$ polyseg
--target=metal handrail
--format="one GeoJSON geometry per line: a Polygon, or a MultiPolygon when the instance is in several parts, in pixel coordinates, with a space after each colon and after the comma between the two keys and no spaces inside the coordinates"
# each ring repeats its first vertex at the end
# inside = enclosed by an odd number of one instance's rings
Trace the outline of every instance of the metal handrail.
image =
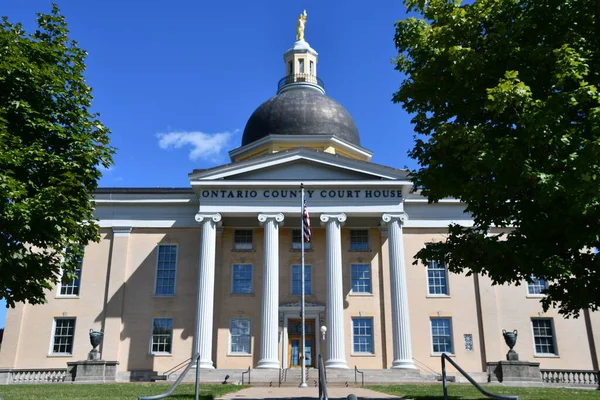
{"type": "Polygon", "coordinates": [[[446,366],[445,361],[447,360],[453,366],[474,386],[484,395],[494,399],[505,400],[518,400],[520,396],[506,396],[494,394],[488,392],[484,389],[467,373],[452,360],[450,358],[447,354],[443,353],[441,357],[442,373],[442,380],[444,400],[448,400],[447,386],[446,371],[446,366]]]}
{"type": "Polygon", "coordinates": [[[424,369],[431,374],[436,376],[437,377],[441,377],[442,375],[426,365],[426,364],[419,360],[413,357],[413,359],[418,366],[422,369],[424,369]]]}
{"type": "Polygon", "coordinates": [[[184,371],[178,378],[167,392],[161,394],[149,396],[139,396],[137,400],[157,400],[165,398],[171,395],[181,382],[184,378],[193,365],[196,364],[197,369],[196,374],[196,399],[198,399],[198,394],[199,372],[199,361],[200,355],[198,354],[193,357],[193,358],[184,371]]]}
{"type": "Polygon", "coordinates": [[[183,361],[175,366],[165,371],[162,375],[165,375],[167,378],[168,379],[172,374],[177,372],[180,369],[187,363],[189,363],[192,359],[191,357],[183,361]]]}
{"type": "Polygon", "coordinates": [[[246,371],[242,372],[241,377],[242,379],[241,384],[244,385],[244,375],[247,374],[248,374],[248,384],[251,384],[251,368],[250,365],[246,371]]]}
{"type": "Polygon", "coordinates": [[[361,374],[361,387],[364,386],[364,372],[361,371],[357,369],[357,368],[356,364],[354,369],[355,371],[355,384],[357,384],[357,374],[361,374]]]}
{"type": "Polygon", "coordinates": [[[318,359],[319,381],[318,383],[319,397],[320,400],[328,400],[327,388],[326,373],[321,354],[319,354],[318,359]]]}

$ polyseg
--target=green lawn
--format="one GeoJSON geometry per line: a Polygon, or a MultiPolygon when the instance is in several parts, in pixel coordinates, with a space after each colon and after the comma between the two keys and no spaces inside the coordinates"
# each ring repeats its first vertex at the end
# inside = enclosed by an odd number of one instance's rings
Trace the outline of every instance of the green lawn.
{"type": "MultiPolygon", "coordinates": [[[[59,384],[31,385],[0,385],[0,396],[7,400],[73,400],[77,399],[94,400],[137,400],[138,396],[145,396],[165,393],[172,384],[160,383],[127,383],[125,384],[59,384]]],[[[200,400],[211,400],[224,394],[242,389],[242,386],[228,385],[201,385],[200,400]]],[[[181,400],[194,399],[194,384],[181,384],[169,399],[181,400]]]]}
{"type": "MultiPolygon", "coordinates": [[[[543,400],[600,399],[600,390],[537,388],[486,386],[485,389],[491,393],[495,394],[512,395],[518,395],[520,400],[543,400]]],[[[409,399],[420,400],[436,400],[443,399],[442,385],[441,384],[407,385],[383,386],[367,386],[367,388],[378,391],[391,394],[409,399]]],[[[455,384],[448,387],[448,398],[453,400],[464,399],[489,399],[470,385],[455,384]]]]}

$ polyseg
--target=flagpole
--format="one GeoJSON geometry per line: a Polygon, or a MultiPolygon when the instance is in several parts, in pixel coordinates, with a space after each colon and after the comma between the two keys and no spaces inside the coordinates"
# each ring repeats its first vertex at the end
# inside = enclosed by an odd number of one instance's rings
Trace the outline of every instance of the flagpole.
{"type": "Polygon", "coordinates": [[[304,214],[305,212],[304,187],[301,182],[301,201],[300,220],[301,228],[300,232],[301,246],[301,336],[301,382],[299,387],[303,388],[307,388],[305,369],[306,368],[305,361],[306,360],[305,355],[305,253],[305,218],[304,214]]]}

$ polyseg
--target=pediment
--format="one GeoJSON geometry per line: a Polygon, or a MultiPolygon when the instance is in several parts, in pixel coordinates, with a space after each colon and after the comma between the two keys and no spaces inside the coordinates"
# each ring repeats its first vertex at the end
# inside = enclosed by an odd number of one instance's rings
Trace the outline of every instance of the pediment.
{"type": "Polygon", "coordinates": [[[333,181],[350,180],[356,181],[365,180],[407,180],[407,171],[399,170],[364,161],[352,159],[309,149],[300,148],[279,153],[271,154],[258,158],[225,165],[208,170],[196,171],[189,175],[191,181],[223,180],[248,181],[276,181],[329,180],[333,181]]]}

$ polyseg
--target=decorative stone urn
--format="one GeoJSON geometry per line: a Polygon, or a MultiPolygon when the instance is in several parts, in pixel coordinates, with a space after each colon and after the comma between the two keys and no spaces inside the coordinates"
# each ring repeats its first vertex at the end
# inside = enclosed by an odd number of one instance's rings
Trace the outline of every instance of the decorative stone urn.
{"type": "Polygon", "coordinates": [[[512,331],[514,332],[509,332],[505,330],[502,331],[505,342],[509,348],[509,350],[506,357],[508,361],[517,361],[519,360],[518,353],[513,350],[513,348],[516,344],[518,333],[516,329],[512,331]]]}
{"type": "Polygon", "coordinates": [[[97,348],[100,344],[102,342],[103,336],[104,334],[102,330],[100,331],[95,331],[91,328],[89,331],[90,342],[92,346],[92,350],[89,352],[88,356],[88,360],[99,360],[100,358],[100,354],[97,348]]]}

